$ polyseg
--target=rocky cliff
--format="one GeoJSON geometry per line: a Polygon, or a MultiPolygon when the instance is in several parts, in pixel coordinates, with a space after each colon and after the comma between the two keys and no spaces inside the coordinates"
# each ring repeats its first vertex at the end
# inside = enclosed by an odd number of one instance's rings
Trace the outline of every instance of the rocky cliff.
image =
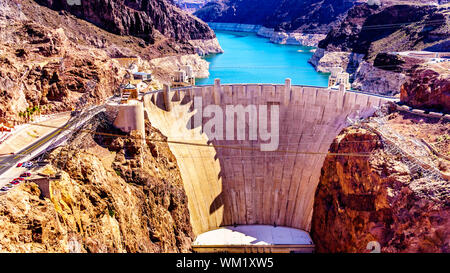
{"type": "Polygon", "coordinates": [[[69,1],[63,0],[36,0],[36,2],[56,10],[68,12],[105,30],[118,35],[127,35],[136,37],[142,39],[143,47],[155,48],[158,50],[164,49],[180,53],[198,53],[198,51],[209,53],[218,53],[222,52],[214,33],[208,26],[208,25],[197,18],[179,9],[170,2],[166,0],[137,1],[121,0],[98,0],[94,1],[80,0],[80,4],[73,4],[69,1]],[[203,46],[203,40],[208,44],[203,46]],[[214,43],[213,47],[209,46],[214,43]]]}
{"type": "Polygon", "coordinates": [[[448,51],[450,43],[450,36],[448,30],[450,23],[448,9],[441,6],[409,4],[395,5],[371,6],[364,4],[358,5],[349,10],[345,18],[338,27],[333,28],[327,35],[325,39],[319,42],[319,48],[310,61],[318,71],[328,72],[332,66],[338,65],[350,73],[354,81],[353,88],[369,92],[391,95],[397,95],[400,91],[400,87],[406,80],[405,73],[415,65],[420,64],[420,60],[414,60],[405,56],[396,56],[392,53],[390,58],[386,58],[386,53],[414,50],[448,51]],[[399,62],[404,66],[399,71],[399,62]],[[335,60],[329,63],[330,58],[335,60]]]}
{"type": "Polygon", "coordinates": [[[93,103],[99,103],[107,97],[111,96],[121,82],[125,72],[118,64],[110,59],[105,51],[90,47],[77,45],[71,42],[63,28],[52,29],[28,20],[20,21],[9,20],[4,17],[5,21],[0,22],[0,34],[1,38],[0,47],[0,90],[2,95],[0,99],[0,116],[10,118],[19,119],[18,112],[25,112],[28,107],[41,106],[42,113],[67,110],[75,107],[93,103]]]}
{"type": "Polygon", "coordinates": [[[0,252],[87,252],[91,253],[108,252],[189,252],[193,235],[190,223],[186,196],[176,160],[160,132],[146,124],[146,134],[150,141],[142,142],[135,133],[128,138],[105,136],[100,133],[111,133],[127,136],[112,127],[110,117],[104,114],[100,114],[83,128],[100,134],[94,136],[84,131],[77,133],[67,146],[60,147],[46,157],[52,163],[43,169],[47,172],[61,174],[61,178],[50,182],[50,198],[40,198],[40,191],[35,183],[24,183],[0,198],[0,252]]]}
{"type": "MultiPolygon", "coordinates": [[[[40,5],[31,0],[0,0],[0,93],[0,117],[23,119],[17,114],[22,113],[33,107],[40,107],[41,113],[69,110],[73,107],[100,102],[114,93],[124,79],[125,69],[113,58],[118,57],[139,56],[143,67],[154,72],[154,83],[166,82],[172,72],[165,70],[161,71],[148,61],[159,57],[188,55],[193,57],[184,58],[195,63],[201,62],[197,54],[204,54],[221,50],[216,39],[183,41],[180,35],[180,41],[159,34],[157,41],[152,44],[142,38],[128,35],[117,35],[94,25],[65,11],[56,11],[40,5]]],[[[59,2],[53,0],[52,6],[59,2]]],[[[197,37],[183,36],[187,39],[197,37]]],[[[169,15],[160,14],[173,19],[169,15]]],[[[213,35],[208,27],[209,35],[213,35]]],[[[125,29],[124,32],[133,32],[125,29]]]]}
{"type": "Polygon", "coordinates": [[[439,111],[450,112],[450,63],[446,62],[446,63],[431,64],[422,66],[413,72],[411,77],[401,87],[401,93],[400,100],[405,103],[413,107],[433,109],[439,111]]]}
{"type": "Polygon", "coordinates": [[[114,33],[121,35],[130,35],[142,38],[152,43],[156,41],[158,34],[161,34],[168,38],[172,38],[181,42],[187,42],[190,40],[207,39],[211,39],[215,38],[214,33],[205,23],[190,15],[182,11],[165,0],[138,1],[122,0],[99,0],[91,1],[81,0],[80,5],[74,4],[70,4],[70,1],[62,0],[35,0],[39,3],[47,6],[53,9],[67,11],[82,19],[86,20],[102,28],[114,33]]]}
{"type": "MultiPolygon", "coordinates": [[[[378,133],[359,127],[350,127],[341,132],[329,149],[331,153],[367,154],[367,156],[327,156],[322,169],[322,173],[315,197],[311,234],[318,252],[369,252],[379,244],[381,252],[450,252],[450,185],[448,180],[425,177],[421,171],[413,170],[404,158],[391,151],[378,133]],[[368,246],[369,242],[376,242],[368,246]]],[[[444,155],[448,153],[448,140],[441,140],[440,137],[449,136],[449,122],[434,120],[425,120],[421,117],[393,113],[388,118],[388,124],[408,141],[412,137],[422,138],[434,143],[444,155]]],[[[442,158],[434,162],[444,172],[450,172],[450,162],[442,158]]],[[[429,153],[428,158],[434,157],[429,153]]],[[[424,159],[423,154],[420,160],[424,159]]]]}

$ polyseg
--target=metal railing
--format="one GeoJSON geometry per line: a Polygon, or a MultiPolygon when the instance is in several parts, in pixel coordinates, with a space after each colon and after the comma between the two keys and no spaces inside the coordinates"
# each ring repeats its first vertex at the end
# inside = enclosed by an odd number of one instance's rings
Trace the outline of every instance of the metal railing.
{"type": "Polygon", "coordinates": [[[413,138],[407,139],[398,133],[387,124],[387,115],[381,115],[378,110],[377,116],[370,119],[372,125],[365,123],[353,122],[356,124],[378,135],[379,136],[383,146],[383,150],[387,153],[397,157],[403,163],[407,166],[411,174],[418,174],[424,179],[437,181],[444,180],[440,171],[431,160],[432,156],[428,151],[427,147],[423,143],[418,140],[413,138]]]}

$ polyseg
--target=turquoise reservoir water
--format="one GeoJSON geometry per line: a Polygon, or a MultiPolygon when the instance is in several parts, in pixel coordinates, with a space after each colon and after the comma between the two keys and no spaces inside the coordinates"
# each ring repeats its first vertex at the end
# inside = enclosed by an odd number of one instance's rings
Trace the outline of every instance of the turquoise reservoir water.
{"type": "Polygon", "coordinates": [[[222,83],[271,83],[284,84],[285,78],[291,78],[292,84],[296,84],[320,86],[327,86],[328,80],[328,74],[320,73],[316,72],[312,66],[307,61],[313,55],[310,51],[313,48],[294,45],[280,45],[271,43],[268,39],[249,33],[222,31],[216,31],[217,37],[225,53],[206,56],[205,58],[210,64],[210,77],[207,79],[197,79],[196,84],[200,85],[205,84],[213,84],[215,78],[220,78],[222,83]]]}

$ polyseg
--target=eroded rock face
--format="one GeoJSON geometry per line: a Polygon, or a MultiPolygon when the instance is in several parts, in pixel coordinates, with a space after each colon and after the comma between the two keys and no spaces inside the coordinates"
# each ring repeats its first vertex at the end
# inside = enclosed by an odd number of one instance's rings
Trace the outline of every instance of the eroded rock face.
{"type": "Polygon", "coordinates": [[[142,38],[153,43],[158,32],[169,38],[173,38],[178,41],[188,42],[189,40],[208,39],[216,38],[214,32],[203,22],[195,17],[180,10],[166,0],[152,0],[148,1],[138,0],[99,0],[91,1],[81,0],[81,5],[70,5],[68,0],[35,0],[39,3],[57,10],[65,10],[106,30],[121,35],[131,35],[142,38]]]}
{"type": "Polygon", "coordinates": [[[167,83],[170,83],[170,77],[173,73],[173,71],[180,69],[184,66],[188,65],[192,68],[195,78],[205,78],[209,77],[209,63],[196,54],[192,54],[190,55],[176,56],[172,56],[160,58],[156,58],[150,61],[150,64],[159,69],[158,74],[161,74],[159,78],[167,78],[167,83]]]}
{"type": "Polygon", "coordinates": [[[450,64],[446,63],[441,64],[427,65],[414,71],[408,81],[401,86],[401,101],[413,107],[426,108],[430,108],[442,111],[450,112],[450,64]]]}
{"type": "Polygon", "coordinates": [[[362,4],[356,6],[349,10],[345,19],[335,28],[328,33],[326,38],[319,43],[319,47],[331,51],[343,51],[364,54],[371,62],[379,52],[396,52],[410,50],[422,50],[443,43],[450,40],[450,36],[446,30],[450,23],[445,7],[409,5],[389,5],[380,7],[362,4]]]}
{"type": "MultiPolygon", "coordinates": [[[[170,36],[166,37],[157,31],[155,32],[156,42],[152,44],[142,38],[124,35],[120,36],[107,31],[73,15],[66,11],[56,11],[40,5],[32,0],[0,0],[0,116],[12,120],[24,121],[24,117],[17,115],[31,107],[39,106],[42,114],[64,111],[81,106],[100,103],[113,94],[126,79],[126,68],[113,58],[122,57],[137,56],[140,61],[139,69],[153,72],[153,85],[158,89],[162,83],[170,82],[173,70],[161,70],[150,63],[149,60],[169,56],[176,58],[186,55],[216,53],[222,51],[216,38],[199,40],[195,35],[184,38],[193,40],[182,41],[170,36]]],[[[159,16],[168,17],[174,25],[178,19],[182,21],[185,15],[173,19],[165,10],[159,16]]],[[[188,57],[196,63],[200,63],[198,55],[198,58],[188,57]]],[[[85,5],[90,6],[101,1],[91,1],[85,5]]],[[[201,63],[201,69],[208,69],[207,65],[201,63]]],[[[56,5],[57,1],[51,1],[51,5],[56,5]]],[[[103,14],[106,20],[110,15],[103,14]]]]}
{"type": "Polygon", "coordinates": [[[89,51],[84,51],[74,45],[67,37],[63,29],[53,30],[35,23],[27,21],[14,23],[0,30],[3,38],[0,44],[1,55],[0,66],[0,89],[2,93],[0,100],[0,116],[18,119],[17,112],[24,111],[28,107],[41,106],[42,113],[69,110],[73,107],[94,103],[99,103],[104,99],[111,96],[118,87],[125,72],[118,64],[109,58],[105,52],[93,48],[89,51]]]}
{"type": "Polygon", "coordinates": [[[316,191],[311,233],[318,252],[371,252],[366,249],[369,242],[375,241],[381,245],[381,252],[450,252],[450,224],[449,183],[444,181],[432,181],[422,178],[416,173],[412,173],[404,163],[386,152],[380,140],[379,136],[364,129],[354,128],[348,128],[340,134],[330,148],[331,153],[370,153],[369,157],[341,156],[328,156],[323,166],[319,185],[316,191]]]}
{"type": "MultiPolygon", "coordinates": [[[[143,143],[139,140],[96,136],[81,133],[66,147],[58,148],[48,156],[52,164],[50,168],[61,173],[61,179],[50,182],[51,197],[45,200],[39,199],[40,189],[34,184],[23,184],[0,197],[0,252],[190,252],[190,245],[193,238],[187,202],[176,160],[170,151],[164,137],[147,123],[146,128],[147,137],[159,141],[143,143]]],[[[101,114],[85,128],[93,131],[123,134],[111,127],[110,120],[101,114]]]]}
{"type": "Polygon", "coordinates": [[[190,40],[189,42],[194,48],[195,49],[195,53],[201,56],[212,54],[222,53],[224,52],[219,43],[217,38],[213,38],[215,39],[201,40],[190,40]]]}
{"type": "Polygon", "coordinates": [[[420,60],[394,54],[392,53],[415,50],[447,51],[450,36],[447,29],[450,23],[445,8],[430,5],[426,6],[411,3],[395,4],[383,0],[384,5],[380,6],[363,4],[357,5],[350,9],[343,20],[327,34],[326,38],[319,42],[318,49],[313,56],[310,61],[318,71],[327,71],[334,66],[339,66],[350,73],[350,77],[354,80],[352,87],[359,90],[388,95],[396,95],[400,93],[400,87],[405,81],[405,76],[414,66],[419,64],[420,60]],[[359,58],[351,58],[347,56],[362,56],[359,58]]]}

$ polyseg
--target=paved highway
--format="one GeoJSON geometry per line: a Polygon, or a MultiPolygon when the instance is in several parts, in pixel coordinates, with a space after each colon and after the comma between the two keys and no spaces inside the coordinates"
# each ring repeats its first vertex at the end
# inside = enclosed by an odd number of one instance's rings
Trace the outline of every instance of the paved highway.
{"type": "Polygon", "coordinates": [[[55,137],[59,135],[63,130],[71,126],[75,122],[72,118],[68,123],[60,128],[55,130],[44,137],[36,141],[25,148],[14,154],[9,156],[4,157],[0,164],[0,176],[7,171],[11,167],[15,166],[25,158],[29,156],[36,150],[52,141],[55,137]]]}
{"type": "Polygon", "coordinates": [[[48,134],[44,137],[35,141],[35,142],[29,145],[25,148],[11,155],[6,156],[1,158],[0,165],[0,177],[1,177],[12,168],[16,167],[17,163],[29,160],[41,153],[50,146],[51,146],[53,141],[63,138],[67,135],[70,135],[72,130],[76,129],[85,122],[92,118],[92,117],[105,109],[105,106],[97,106],[86,109],[84,112],[73,117],[64,125],[48,134]]]}

